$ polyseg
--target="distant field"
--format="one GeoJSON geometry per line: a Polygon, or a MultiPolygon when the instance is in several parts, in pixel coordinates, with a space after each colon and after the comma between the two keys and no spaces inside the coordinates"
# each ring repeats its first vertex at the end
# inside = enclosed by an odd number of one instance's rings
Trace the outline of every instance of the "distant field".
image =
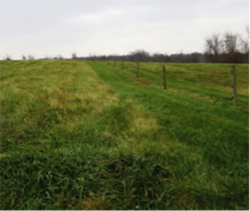
{"type": "Polygon", "coordinates": [[[249,65],[236,65],[237,75],[238,101],[236,107],[232,106],[232,86],[231,65],[225,64],[166,64],[168,90],[163,90],[162,63],[140,63],[140,78],[136,77],[136,64],[127,62],[123,70],[121,63],[93,62],[54,60],[32,61],[0,61],[1,113],[1,140],[0,144],[1,172],[0,184],[1,188],[1,209],[145,209],[249,209],[249,65]]]}

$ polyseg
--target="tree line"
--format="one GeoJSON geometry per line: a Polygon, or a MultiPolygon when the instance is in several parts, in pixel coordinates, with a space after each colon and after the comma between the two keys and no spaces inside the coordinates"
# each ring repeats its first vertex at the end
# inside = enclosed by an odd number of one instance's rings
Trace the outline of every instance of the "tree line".
{"type": "Polygon", "coordinates": [[[137,50],[125,55],[107,55],[109,56],[103,55],[99,56],[91,55],[92,56],[82,58],[82,57],[76,58],[79,59],[93,60],[104,61],[126,61],[137,62],[135,61],[144,62],[169,62],[176,63],[180,62],[187,63],[197,63],[204,62],[203,59],[203,54],[196,52],[189,54],[185,54],[181,53],[177,54],[170,54],[172,55],[158,53],[152,54],[144,50],[137,50]]]}
{"type": "Polygon", "coordinates": [[[162,62],[185,63],[249,63],[249,29],[247,26],[245,35],[241,35],[237,33],[227,32],[223,34],[213,34],[205,39],[205,52],[203,53],[195,52],[187,54],[180,53],[168,55],[169,54],[161,54],[159,53],[151,54],[144,50],[137,50],[132,52],[127,55],[120,56],[116,55],[112,55],[106,56],[105,55],[99,56],[91,56],[84,58],[90,60],[109,60],[128,61],[151,62],[162,62]]]}
{"type": "Polygon", "coordinates": [[[245,37],[239,34],[235,33],[227,32],[222,35],[220,34],[214,34],[206,39],[205,42],[206,49],[204,55],[205,61],[207,62],[218,63],[249,63],[249,29],[247,26],[246,31],[246,35],[245,37]]]}
{"type": "MultiPolygon", "coordinates": [[[[110,61],[129,61],[133,62],[137,61],[142,62],[160,62],[183,63],[249,63],[249,29],[247,26],[245,35],[241,35],[237,33],[227,32],[223,34],[213,34],[205,39],[205,51],[202,53],[196,52],[184,54],[184,53],[171,54],[171,55],[159,53],[150,54],[150,53],[144,50],[136,50],[126,55],[92,55],[85,57],[78,57],[76,53],[73,53],[70,59],[75,60],[87,60],[110,61]]],[[[58,56],[41,58],[42,59],[66,59],[59,55],[58,56]]],[[[22,58],[24,60],[31,60],[35,59],[33,55],[28,55],[27,57],[23,55],[22,58]]],[[[11,58],[8,54],[4,60],[11,60],[11,58]]]]}

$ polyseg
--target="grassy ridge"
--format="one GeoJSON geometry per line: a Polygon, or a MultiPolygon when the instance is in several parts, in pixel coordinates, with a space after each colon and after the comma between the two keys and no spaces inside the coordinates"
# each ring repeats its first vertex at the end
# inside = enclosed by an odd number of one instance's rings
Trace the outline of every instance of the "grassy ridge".
{"type": "MultiPolygon", "coordinates": [[[[1,68],[1,181],[1,209],[170,209],[248,209],[248,110],[236,108],[226,104],[216,103],[179,92],[167,92],[158,88],[140,83],[128,74],[133,64],[125,72],[98,62],[58,61],[1,61],[1,68]]],[[[161,82],[153,78],[154,74],[146,70],[142,73],[144,79],[156,85],[161,82]]],[[[237,77],[246,83],[245,74],[237,77]]],[[[247,101],[243,95],[241,103],[246,106],[243,100],[247,101]]],[[[188,90],[192,93],[191,84],[188,90]]],[[[204,95],[203,89],[199,94],[204,95]]]]}

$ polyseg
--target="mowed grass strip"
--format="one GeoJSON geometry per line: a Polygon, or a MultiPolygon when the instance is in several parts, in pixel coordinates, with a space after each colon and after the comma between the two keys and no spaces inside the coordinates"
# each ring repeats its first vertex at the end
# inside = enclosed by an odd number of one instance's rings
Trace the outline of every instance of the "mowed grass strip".
{"type": "MultiPolygon", "coordinates": [[[[163,79],[162,66],[164,65],[166,69],[166,74],[168,91],[175,92],[193,97],[197,97],[212,101],[216,103],[227,104],[232,104],[232,76],[231,72],[233,64],[192,64],[160,63],[140,62],[140,78],[136,77],[136,62],[125,62],[125,66],[124,71],[131,74],[138,81],[144,84],[153,86],[154,85],[160,88],[163,88],[163,79]]],[[[245,64],[235,64],[237,80],[238,106],[242,109],[248,109],[249,87],[249,65],[245,64]]],[[[115,66],[111,63],[109,65],[121,70],[123,66],[119,63],[115,66]]],[[[107,66],[107,63],[103,62],[103,64],[107,66]]]]}
{"type": "Polygon", "coordinates": [[[147,87],[137,82],[125,73],[99,63],[72,61],[2,61],[1,66],[1,184],[1,209],[170,209],[248,209],[248,112],[228,106],[224,107],[199,99],[192,100],[187,96],[176,93],[168,93],[153,87],[147,87]]]}
{"type": "MultiPolygon", "coordinates": [[[[225,181],[229,181],[226,175],[230,175],[234,172],[243,179],[238,185],[241,186],[240,190],[244,190],[241,195],[246,199],[248,195],[246,191],[248,188],[248,151],[249,153],[248,121],[249,115],[247,110],[243,110],[226,103],[216,103],[180,93],[176,92],[170,92],[140,83],[132,77],[116,67],[108,66],[99,62],[90,62],[91,66],[97,71],[98,75],[118,92],[123,99],[132,99],[143,107],[144,111],[155,117],[159,128],[149,139],[152,143],[159,141],[166,145],[172,141],[175,143],[179,143],[183,146],[189,146],[189,152],[193,152],[196,158],[201,157],[202,167],[206,167],[212,171],[205,173],[205,175],[212,175],[216,172],[226,180],[219,180],[213,176],[205,182],[199,182],[200,192],[203,186],[215,184],[211,181],[217,181],[215,186],[222,187],[225,181]],[[121,85],[117,76],[120,76],[127,85],[121,85]],[[116,75],[116,77],[111,76],[116,75]]],[[[197,183],[199,176],[192,176],[189,185],[193,187],[192,183],[197,183]]],[[[185,169],[189,167],[183,163],[181,177],[185,175],[185,169]]],[[[234,189],[234,185],[230,187],[228,186],[227,193],[234,189]]],[[[197,174],[203,175],[204,169],[197,174]]],[[[191,159],[187,154],[184,159],[191,159]]],[[[236,182],[238,180],[231,177],[232,181],[236,182]]],[[[239,188],[234,194],[238,194],[239,188]]],[[[248,201],[246,200],[246,206],[248,206],[248,201]]],[[[182,155],[186,154],[183,150],[182,155]]],[[[161,146],[163,144],[157,143],[161,146]]],[[[216,194],[213,196],[220,196],[216,194]]]]}

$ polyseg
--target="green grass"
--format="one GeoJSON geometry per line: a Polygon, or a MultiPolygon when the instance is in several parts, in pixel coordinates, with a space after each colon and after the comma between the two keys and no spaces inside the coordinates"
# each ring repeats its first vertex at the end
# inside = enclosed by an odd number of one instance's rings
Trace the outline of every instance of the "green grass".
{"type": "MultiPolygon", "coordinates": [[[[163,81],[162,66],[165,65],[166,69],[167,85],[170,91],[177,91],[186,94],[190,95],[194,94],[199,97],[208,99],[222,103],[229,104],[232,100],[232,76],[231,74],[232,64],[193,64],[155,63],[140,63],[140,78],[144,79],[144,83],[148,83],[162,87],[163,81]]],[[[237,72],[238,105],[244,107],[248,106],[249,78],[249,72],[248,74],[249,65],[244,65],[235,65],[237,72]]],[[[135,76],[136,70],[136,64],[131,62],[125,64],[125,71],[129,72],[135,76]]]]}
{"type": "Polygon", "coordinates": [[[135,78],[135,63],[125,63],[125,70],[121,70],[121,65],[108,65],[102,62],[89,62],[49,60],[45,61],[33,60],[35,61],[1,61],[1,121],[1,156],[1,209],[156,209],[249,209],[249,160],[248,65],[236,65],[238,86],[238,107],[232,106],[232,99],[230,65],[214,64],[166,64],[168,90],[162,90],[162,63],[141,63],[140,78],[135,78]]]}

